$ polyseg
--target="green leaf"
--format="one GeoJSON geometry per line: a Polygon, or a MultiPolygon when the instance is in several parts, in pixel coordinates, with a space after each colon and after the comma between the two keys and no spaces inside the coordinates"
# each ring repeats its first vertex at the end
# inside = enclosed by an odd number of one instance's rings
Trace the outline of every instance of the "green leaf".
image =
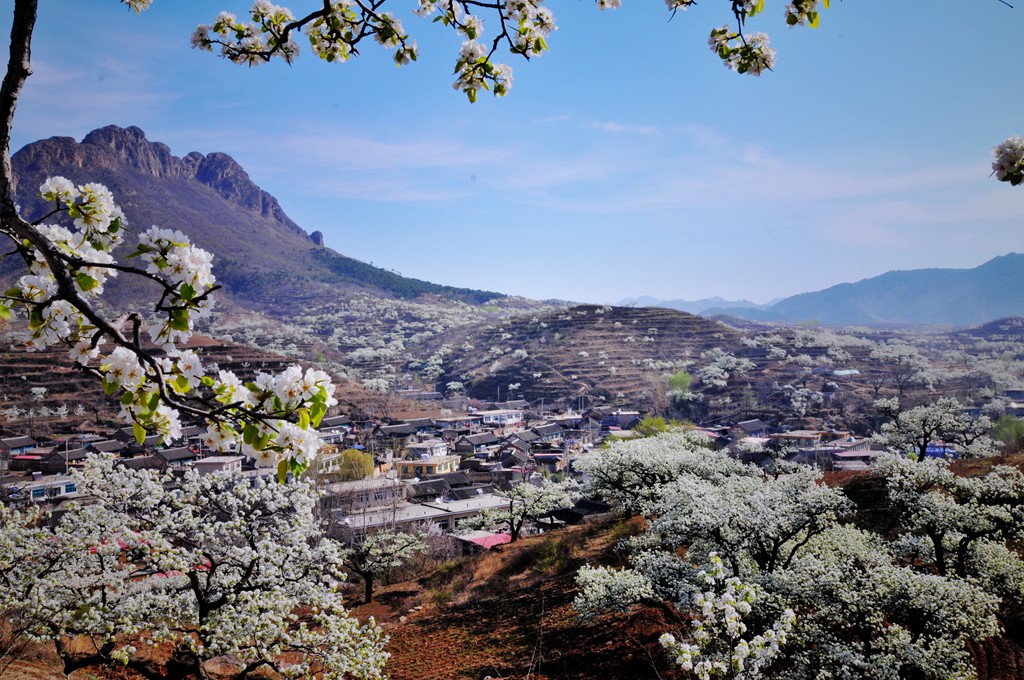
{"type": "Polygon", "coordinates": [[[124,406],[130,405],[134,402],[135,396],[132,392],[127,392],[120,398],[120,404],[124,406]]]}
{"type": "Polygon", "coordinates": [[[186,394],[190,389],[190,385],[188,379],[184,376],[177,376],[173,382],[172,386],[177,393],[182,394],[186,394]]]}
{"type": "Polygon", "coordinates": [[[144,427],[136,421],[133,425],[133,433],[136,440],[139,445],[143,444],[146,438],[146,431],[144,427]]]}
{"type": "Polygon", "coordinates": [[[283,460],[279,462],[277,474],[278,481],[280,484],[284,484],[287,478],[288,468],[288,462],[283,460]]]}
{"type": "Polygon", "coordinates": [[[22,290],[17,287],[13,287],[8,289],[4,292],[4,297],[15,298],[21,298],[22,294],[22,290]]]}
{"type": "Polygon", "coordinates": [[[36,330],[44,325],[42,314],[40,308],[36,306],[30,311],[29,322],[29,330],[36,330]]]}
{"type": "Polygon", "coordinates": [[[309,429],[310,421],[310,415],[308,409],[303,408],[298,410],[299,420],[299,427],[304,430],[309,429]]]}
{"type": "Polygon", "coordinates": [[[76,273],[76,281],[83,292],[91,290],[98,285],[98,281],[94,278],[82,272],[76,273]]]}
{"type": "Polygon", "coordinates": [[[825,9],[829,9],[830,5],[830,0],[823,0],[823,5],[825,9]]]}
{"type": "Polygon", "coordinates": [[[0,304],[0,319],[4,320],[9,319],[11,315],[11,311],[10,307],[6,306],[7,305],[0,304]]]}
{"type": "Polygon", "coordinates": [[[110,380],[104,379],[102,384],[105,395],[109,396],[115,393],[119,389],[119,385],[116,380],[110,380]]]}
{"type": "Polygon", "coordinates": [[[176,308],[171,310],[169,325],[172,330],[185,332],[190,330],[189,323],[189,313],[187,309],[180,308],[176,308]]]}
{"type": "Polygon", "coordinates": [[[809,24],[812,28],[819,28],[819,12],[812,12],[808,14],[809,24]]]}
{"type": "Polygon", "coordinates": [[[214,383],[214,379],[210,376],[203,376],[201,379],[201,383],[209,387],[213,387],[214,383]]]}
{"type": "Polygon", "coordinates": [[[256,427],[251,423],[245,425],[243,431],[243,442],[248,445],[252,446],[259,433],[256,427]]]}
{"type": "Polygon", "coordinates": [[[264,434],[257,437],[254,441],[252,445],[254,449],[258,450],[262,450],[266,448],[269,443],[270,439],[270,434],[264,434]]]}
{"type": "Polygon", "coordinates": [[[317,401],[311,407],[310,419],[312,423],[313,427],[319,427],[321,420],[327,411],[327,407],[323,402],[317,401]]]}
{"type": "Polygon", "coordinates": [[[186,302],[190,301],[196,296],[196,292],[190,285],[186,283],[182,283],[179,288],[178,293],[182,300],[186,302]]]}

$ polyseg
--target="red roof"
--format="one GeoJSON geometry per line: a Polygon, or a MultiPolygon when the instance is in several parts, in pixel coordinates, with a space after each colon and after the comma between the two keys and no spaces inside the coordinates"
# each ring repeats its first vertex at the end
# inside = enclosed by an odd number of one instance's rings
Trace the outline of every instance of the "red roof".
{"type": "Polygon", "coordinates": [[[467,540],[486,549],[490,549],[498,545],[511,542],[511,538],[510,534],[496,533],[483,536],[468,538],[467,540]]]}

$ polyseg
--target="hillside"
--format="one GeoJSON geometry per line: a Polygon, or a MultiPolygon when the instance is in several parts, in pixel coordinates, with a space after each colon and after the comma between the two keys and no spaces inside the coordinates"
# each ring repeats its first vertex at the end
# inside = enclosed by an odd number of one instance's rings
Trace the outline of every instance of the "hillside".
{"type": "MultiPolygon", "coordinates": [[[[387,299],[414,299],[427,296],[444,301],[458,301],[478,305],[503,295],[499,293],[451,287],[404,277],[345,256],[323,246],[320,234],[308,234],[287,216],[275,198],[255,185],[243,168],[226,154],[193,152],[178,158],[163,143],[148,141],[140,128],[110,126],[89,132],[80,143],[69,137],[54,137],[28,145],[12,156],[18,197],[24,216],[33,221],[51,209],[35,195],[44,178],[60,174],[77,183],[98,182],[109,188],[124,211],[131,229],[144,229],[153,224],[181,231],[215,256],[215,274],[224,288],[224,301],[286,317],[324,299],[351,292],[361,292],[387,299]]],[[[137,295],[137,289],[111,286],[114,298],[137,295]]]]}
{"type": "Polygon", "coordinates": [[[723,324],[680,311],[658,308],[639,308],[581,305],[533,316],[525,315],[486,325],[455,330],[444,338],[453,352],[445,363],[446,373],[443,380],[464,382],[472,396],[490,398],[522,395],[531,400],[582,397],[587,404],[593,399],[615,403],[643,401],[651,390],[650,377],[681,369],[697,360],[702,352],[713,347],[740,347],[741,333],[723,324]]]}
{"type": "MultiPolygon", "coordinates": [[[[489,291],[458,288],[414,279],[353,259],[323,246],[320,234],[308,234],[287,216],[275,198],[258,187],[235,161],[223,153],[172,155],[167,145],[147,140],[141,129],[110,126],[88,133],[81,142],[59,136],[27,145],[12,157],[22,215],[34,221],[52,209],[35,195],[45,177],[62,175],[77,183],[96,182],[107,185],[126,215],[130,233],[156,225],[181,231],[214,255],[214,273],[223,289],[217,293],[218,311],[202,330],[213,336],[301,359],[327,361],[326,367],[355,379],[390,378],[412,356],[406,350],[460,325],[492,321],[529,310],[547,310],[554,306],[489,291]]],[[[119,308],[139,307],[152,290],[147,282],[123,275],[107,285],[104,300],[119,308]]],[[[17,276],[22,271],[16,257],[0,261],[0,278],[17,276]]],[[[121,250],[121,257],[133,247],[131,235],[121,250]]]]}
{"type": "Polygon", "coordinates": [[[1024,298],[1019,294],[1024,287],[1024,254],[1010,253],[971,269],[925,269],[890,272],[854,283],[839,284],[821,291],[805,293],[786,298],[763,310],[754,310],[746,307],[712,308],[705,311],[707,315],[725,314],[753,320],[780,322],[816,321],[821,323],[842,325],[889,324],[922,324],[959,326],[982,323],[1004,317],[1024,315],[1024,298]]]}

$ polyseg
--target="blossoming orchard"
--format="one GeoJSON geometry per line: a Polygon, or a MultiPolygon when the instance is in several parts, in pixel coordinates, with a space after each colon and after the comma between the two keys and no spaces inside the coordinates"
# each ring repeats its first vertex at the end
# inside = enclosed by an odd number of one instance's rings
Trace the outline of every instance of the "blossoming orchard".
{"type": "MultiPolygon", "coordinates": [[[[99,455],[75,478],[97,503],[70,506],[64,520],[45,530],[40,514],[0,508],[0,608],[20,634],[55,644],[68,673],[89,663],[117,661],[145,673],[129,635],[151,645],[170,643],[194,669],[216,654],[237,654],[250,671],[266,666],[290,677],[383,677],[386,637],[375,623],[356,623],[343,608],[338,565],[356,560],[370,599],[374,577],[423,549],[420,539],[383,532],[349,553],[322,534],[312,486],[300,477],[323,448],[317,427],[337,401],[330,374],[295,364],[277,373],[257,372],[249,379],[208,365],[188,344],[198,321],[212,315],[218,285],[212,254],[193,245],[187,233],[159,226],[129,225],[112,192],[100,184],[50,177],[37,188],[50,211],[36,222],[26,221],[15,202],[10,143],[17,101],[31,72],[30,55],[38,0],[15,0],[10,59],[0,93],[0,228],[23,268],[0,298],[0,318],[23,322],[28,352],[59,346],[119,407],[139,444],[154,433],[167,445],[181,437],[183,424],[202,423],[206,448],[240,453],[276,470],[277,484],[242,484],[189,472],[171,492],[162,476],[123,469],[99,455]],[[127,311],[105,308],[102,294],[114,277],[135,277],[156,295],[127,311]],[[90,639],[97,654],[73,658],[62,645],[76,635],[90,639]],[[379,548],[404,539],[402,555],[379,548]]],[[[589,479],[584,491],[644,520],[643,532],[621,543],[626,568],[580,568],[576,608],[584,619],[651,600],[670,603],[686,616],[687,628],[665,632],[660,640],[675,665],[699,678],[782,677],[970,678],[975,673],[965,643],[996,635],[1000,606],[1023,601],[1024,563],[1014,549],[1024,531],[1024,474],[1003,466],[968,482],[954,476],[947,462],[925,459],[936,431],[967,455],[991,454],[990,420],[966,418],[955,399],[905,410],[892,398],[877,405],[891,419],[879,437],[891,450],[912,451],[915,459],[887,455],[876,468],[898,517],[884,536],[853,522],[854,502],[807,469],[772,476],[708,448],[700,433],[675,431],[597,450],[577,467],[589,479]]],[[[192,46],[251,67],[277,58],[291,63],[307,47],[324,62],[345,63],[372,42],[391,52],[399,67],[417,59],[420,48],[389,0],[310,1],[307,15],[257,0],[243,19],[224,11],[194,31],[192,46]]],[[[511,92],[514,71],[502,55],[531,60],[546,53],[557,29],[555,14],[540,0],[418,0],[412,13],[464,38],[454,61],[452,87],[474,103],[483,91],[500,98],[511,92]]],[[[709,28],[708,48],[728,70],[765,77],[777,65],[767,32],[749,30],[766,16],[765,0],[708,1],[727,23],[709,28]]],[[[506,527],[515,541],[526,525],[572,507],[582,493],[574,481],[514,485],[507,506],[480,515],[479,525],[506,527]]],[[[720,389],[755,365],[717,348],[703,352],[697,377],[708,390],[720,389]]],[[[1014,186],[1024,183],[1024,138],[1013,136],[993,148],[992,175],[1014,186]]],[[[817,27],[829,0],[794,0],[780,8],[780,24],[817,27]]],[[[669,15],[695,14],[696,0],[665,0],[669,15]]],[[[446,345],[422,369],[435,380],[442,376],[446,345]]],[[[792,411],[802,413],[811,396],[789,389],[792,411]]],[[[120,0],[137,13],[148,8],[152,0],[120,0]]],[[[595,0],[598,10],[617,10],[622,0],[595,0]]],[[[689,374],[676,396],[683,400],[689,389],[689,374]]],[[[462,393],[465,385],[452,380],[448,392],[462,393]]]]}

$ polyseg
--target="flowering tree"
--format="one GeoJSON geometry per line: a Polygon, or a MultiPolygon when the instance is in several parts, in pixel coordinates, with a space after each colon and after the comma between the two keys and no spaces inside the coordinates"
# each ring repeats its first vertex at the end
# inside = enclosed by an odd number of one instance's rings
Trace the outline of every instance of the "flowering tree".
{"type": "Polygon", "coordinates": [[[817,484],[819,474],[812,470],[804,469],[775,479],[745,475],[733,475],[715,481],[686,476],[666,488],[655,512],[657,517],[643,537],[636,541],[636,548],[680,548],[686,546],[694,554],[717,554],[729,567],[735,577],[748,577],[758,574],[771,574],[788,567],[810,540],[836,524],[841,516],[849,511],[850,505],[840,491],[817,484]]]}
{"type": "Polygon", "coordinates": [[[705,387],[718,388],[726,387],[730,378],[738,377],[755,368],[755,364],[748,359],[737,357],[724,350],[716,347],[701,353],[701,368],[697,371],[696,376],[705,387]]]}
{"type": "Polygon", "coordinates": [[[489,527],[502,526],[508,529],[512,542],[517,541],[527,521],[536,521],[549,516],[556,511],[571,508],[580,495],[578,485],[570,480],[559,482],[549,482],[545,480],[538,485],[524,482],[501,494],[509,500],[508,508],[490,509],[468,520],[464,525],[469,526],[489,527]]]}
{"type": "Polygon", "coordinates": [[[1000,598],[974,583],[918,571],[899,564],[891,548],[879,536],[848,526],[837,526],[811,540],[791,568],[779,573],[772,583],[771,593],[787,602],[799,615],[786,650],[787,657],[777,676],[783,678],[840,677],[894,680],[910,677],[932,678],[936,680],[977,677],[964,641],[985,639],[998,633],[997,610],[1000,598]]]}
{"type": "Polygon", "coordinates": [[[896,385],[899,395],[903,395],[907,387],[922,380],[930,366],[928,359],[922,354],[918,348],[904,341],[899,340],[881,344],[871,351],[870,358],[883,364],[883,372],[886,378],[896,385]]]}
{"type": "Polygon", "coordinates": [[[964,412],[964,407],[957,399],[943,398],[934,403],[901,411],[899,401],[895,398],[876,401],[875,408],[883,415],[889,417],[890,421],[882,425],[878,437],[892,451],[912,454],[918,462],[926,461],[928,448],[934,443],[949,444],[955,447],[958,455],[962,457],[976,457],[992,455],[996,452],[996,444],[988,435],[995,426],[987,416],[972,418],[964,412]]]}
{"type": "Polygon", "coordinates": [[[590,453],[574,461],[574,468],[585,476],[587,494],[618,503],[621,510],[629,514],[638,513],[653,516],[669,485],[687,474],[705,479],[721,479],[731,475],[758,474],[756,469],[710,451],[708,437],[694,430],[675,430],[654,437],[616,442],[605,448],[590,453]]]}
{"type": "Polygon", "coordinates": [[[417,533],[387,529],[355,535],[345,542],[341,552],[343,563],[348,569],[362,578],[364,582],[364,603],[371,603],[374,584],[377,578],[384,577],[419,554],[426,551],[428,547],[417,533]]]}
{"type": "Polygon", "coordinates": [[[899,456],[887,456],[875,468],[886,476],[890,500],[899,513],[900,524],[906,536],[905,546],[915,559],[932,566],[941,575],[953,575],[966,579],[1006,582],[1009,573],[1018,584],[1009,590],[1000,586],[995,591],[1020,597],[1024,583],[1024,561],[1008,547],[1018,541],[1024,528],[1024,474],[1014,467],[998,466],[982,477],[962,477],[953,473],[945,459],[930,459],[920,464],[899,456]]]}
{"type": "Polygon", "coordinates": [[[314,515],[315,497],[309,484],[253,484],[228,474],[198,475],[190,471],[176,489],[168,490],[166,478],[117,466],[111,458],[94,457],[76,479],[80,490],[96,499],[92,505],[71,504],[53,531],[37,528],[34,516],[0,508],[3,516],[0,607],[18,630],[36,639],[52,641],[64,663],[65,672],[114,661],[126,664],[148,677],[194,674],[205,678],[205,660],[230,653],[242,662],[241,675],[265,666],[292,677],[382,678],[386,639],[372,621],[364,626],[348,617],[335,584],[345,577],[340,571],[341,555],[335,542],[321,539],[314,515]],[[136,645],[168,643],[175,649],[166,670],[153,667],[137,654],[136,645]],[[67,642],[82,635],[91,641],[87,653],[67,642]]]}
{"type": "Polygon", "coordinates": [[[675,663],[701,680],[710,680],[714,678],[742,678],[751,679],[765,677],[765,671],[779,655],[795,623],[796,617],[792,609],[786,609],[772,625],[756,635],[748,635],[747,620],[752,611],[754,603],[765,595],[759,589],[733,577],[726,578],[724,565],[717,555],[711,554],[707,568],[697,575],[704,588],[694,596],[692,605],[696,615],[692,622],[694,644],[679,641],[670,633],[663,634],[660,639],[662,646],[668,650],[675,663]]]}

